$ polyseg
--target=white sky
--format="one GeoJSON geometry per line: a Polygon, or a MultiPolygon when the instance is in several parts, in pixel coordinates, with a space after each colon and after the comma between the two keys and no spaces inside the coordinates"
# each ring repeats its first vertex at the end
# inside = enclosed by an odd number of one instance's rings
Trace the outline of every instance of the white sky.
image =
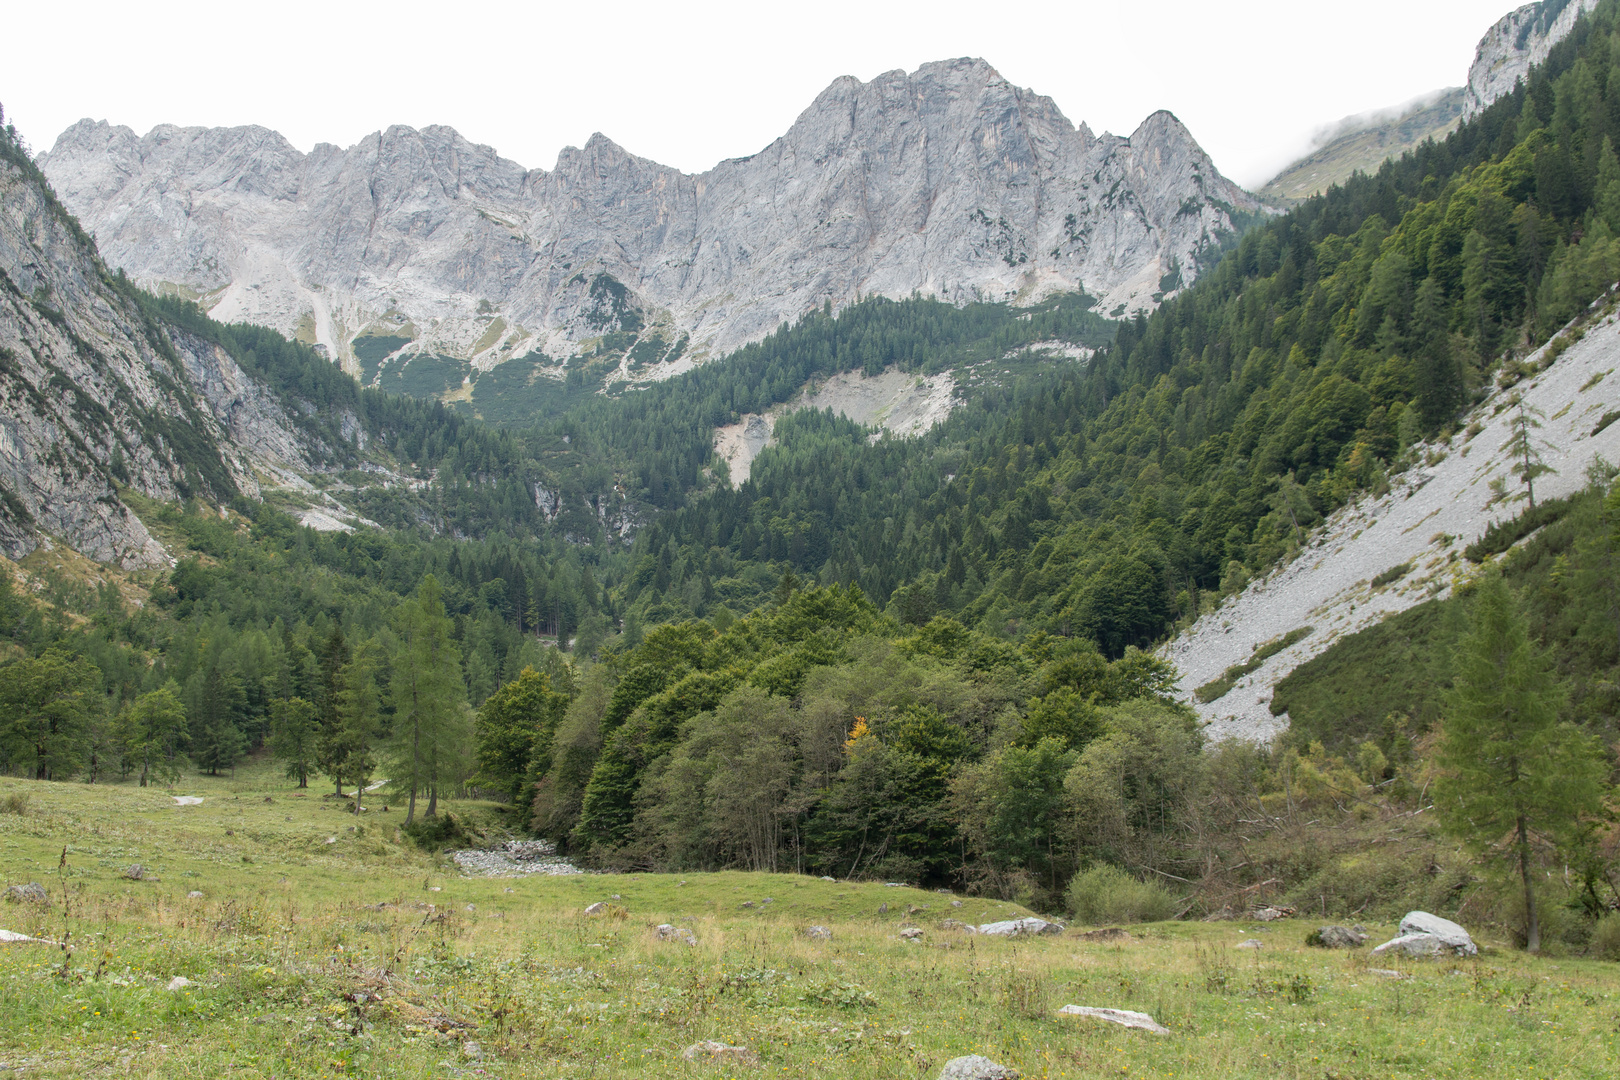
{"type": "Polygon", "coordinates": [[[1312,132],[1349,114],[1395,105],[1437,88],[1464,84],[1477,40],[1514,0],[1161,0],[1025,0],[1016,4],[826,0],[797,4],[713,2],[367,2],[198,3],[180,0],[163,5],[87,2],[18,4],[1,19],[8,44],[0,74],[0,103],[35,150],[48,149],[62,129],[85,115],[145,131],[157,124],[271,126],[304,151],[323,141],[346,146],[389,124],[447,124],[525,166],[552,168],[559,150],[601,131],[634,153],[693,172],[764,148],[838,75],[862,78],[951,56],[982,55],[1012,82],[1052,97],[1071,121],[1127,135],[1156,108],[1176,112],[1227,176],[1257,186],[1307,148],[1312,132]]]}

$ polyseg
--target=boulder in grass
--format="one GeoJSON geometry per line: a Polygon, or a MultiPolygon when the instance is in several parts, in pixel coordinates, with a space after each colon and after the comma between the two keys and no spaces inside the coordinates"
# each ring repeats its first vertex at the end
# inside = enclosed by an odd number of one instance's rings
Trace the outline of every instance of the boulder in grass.
{"type": "Polygon", "coordinates": [[[1021,1075],[1018,1070],[1002,1065],[980,1055],[970,1055],[952,1059],[947,1062],[937,1080],[1016,1080],[1021,1075]]]}
{"type": "Polygon", "coordinates": [[[984,935],[1013,937],[1055,934],[1061,933],[1064,929],[1063,925],[1033,917],[1021,919],[1007,920],[983,924],[977,927],[977,932],[984,935]]]}
{"type": "Polygon", "coordinates": [[[829,941],[833,939],[833,934],[829,927],[821,926],[811,926],[805,930],[805,935],[812,940],[820,940],[829,941]]]}
{"type": "Polygon", "coordinates": [[[0,944],[31,944],[54,945],[57,943],[8,930],[0,929],[0,944]]]}
{"type": "Polygon", "coordinates": [[[16,903],[48,903],[48,893],[42,885],[36,882],[30,882],[25,884],[9,886],[5,891],[4,897],[8,901],[16,903]]]}
{"type": "Polygon", "coordinates": [[[685,1061],[701,1064],[738,1065],[749,1066],[757,1065],[759,1060],[756,1052],[746,1047],[732,1046],[715,1040],[705,1040],[688,1047],[683,1051],[682,1056],[685,1061]]]}
{"type": "Polygon", "coordinates": [[[182,976],[176,976],[171,979],[167,986],[168,991],[177,991],[182,990],[193,985],[193,982],[187,978],[182,976]]]}
{"type": "Polygon", "coordinates": [[[661,924],[654,930],[659,941],[676,941],[684,943],[690,946],[695,946],[697,942],[695,937],[689,929],[678,928],[670,924],[661,924]]]}
{"type": "Polygon", "coordinates": [[[1349,928],[1341,926],[1323,926],[1307,935],[1305,942],[1308,946],[1333,949],[1358,948],[1366,943],[1366,935],[1349,928]]]}
{"type": "Polygon", "coordinates": [[[588,916],[593,916],[606,913],[607,907],[606,902],[596,902],[584,908],[584,914],[588,916]]]}
{"type": "Polygon", "coordinates": [[[1374,954],[1397,953],[1413,957],[1465,957],[1477,955],[1478,949],[1468,932],[1458,924],[1426,912],[1413,911],[1400,920],[1398,936],[1374,949],[1374,954]]]}
{"type": "Polygon", "coordinates": [[[1058,1009],[1058,1015],[1084,1017],[1100,1020],[1129,1028],[1143,1030],[1156,1034],[1169,1034],[1169,1029],[1158,1023],[1148,1014],[1133,1011],[1108,1008],[1084,1007],[1070,1004],[1058,1009]]]}

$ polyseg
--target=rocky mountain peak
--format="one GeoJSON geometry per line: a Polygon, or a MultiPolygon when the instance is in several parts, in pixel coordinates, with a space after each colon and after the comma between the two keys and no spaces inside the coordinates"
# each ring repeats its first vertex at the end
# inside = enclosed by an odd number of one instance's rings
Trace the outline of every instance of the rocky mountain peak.
{"type": "Polygon", "coordinates": [[[65,203],[95,233],[105,258],[146,285],[196,295],[218,319],[257,321],[316,344],[370,380],[421,357],[478,371],[524,356],[557,375],[569,357],[590,356],[593,376],[609,381],[654,378],[758,338],[810,309],[873,294],[1027,302],[1057,291],[1085,289],[1115,313],[1147,309],[1191,279],[1255,202],[1221,175],[1173,114],[1151,115],[1127,140],[1074,126],[1051,99],[1010,83],[982,58],[955,58],[862,80],[836,78],[771,145],[693,176],[637,156],[601,134],[560,154],[553,170],[528,170],[447,127],[390,127],[344,149],[322,144],[306,156],[267,128],[157,128],[145,135],[87,120],[68,129],[40,162],[65,203]]]}
{"type": "Polygon", "coordinates": [[[1482,111],[1500,97],[1511,92],[1520,79],[1546,58],[1552,47],[1569,34],[1580,16],[1596,7],[1598,0],[1539,0],[1516,9],[1497,22],[1480,41],[1469,74],[1462,116],[1464,122],[1482,111]]]}

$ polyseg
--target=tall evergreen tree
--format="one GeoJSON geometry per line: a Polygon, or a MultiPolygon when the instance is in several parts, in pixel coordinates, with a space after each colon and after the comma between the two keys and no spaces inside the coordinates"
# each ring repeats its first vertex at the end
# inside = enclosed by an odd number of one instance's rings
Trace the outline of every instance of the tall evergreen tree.
{"type": "Polygon", "coordinates": [[[1604,768],[1595,740],[1559,717],[1566,696],[1544,652],[1530,639],[1527,623],[1502,579],[1491,575],[1477,587],[1470,631],[1459,647],[1455,684],[1447,700],[1437,760],[1444,772],[1436,787],[1435,805],[1449,829],[1485,846],[1509,836],[1523,890],[1526,948],[1538,952],[1542,939],[1533,883],[1533,840],[1540,837],[1556,847],[1567,840],[1582,818],[1601,809],[1604,768]]]}
{"type": "Polygon", "coordinates": [[[171,680],[158,689],[141,695],[121,713],[117,724],[118,740],[128,761],[140,769],[140,786],[146,786],[154,778],[172,781],[177,778],[186,761],[183,751],[190,741],[189,724],[176,684],[171,680]]]}
{"type": "Polygon", "coordinates": [[[460,654],[453,637],[453,623],[446,614],[439,582],[431,573],[423,580],[415,598],[400,605],[397,652],[393,662],[393,676],[390,689],[394,711],[390,761],[390,780],[397,789],[408,794],[407,824],[414,822],[417,798],[424,791],[428,798],[427,817],[436,816],[440,789],[454,783],[470,741],[460,654]]]}
{"type": "Polygon", "coordinates": [[[102,704],[95,692],[101,675],[89,660],[53,648],[37,658],[24,658],[0,670],[0,737],[11,760],[22,763],[38,779],[68,779],[79,771],[94,711],[102,704]]]}
{"type": "Polygon", "coordinates": [[[307,788],[309,775],[317,768],[317,747],[320,731],[318,716],[315,706],[299,696],[273,702],[271,709],[271,751],[286,763],[286,777],[297,780],[299,788],[307,788]]]}

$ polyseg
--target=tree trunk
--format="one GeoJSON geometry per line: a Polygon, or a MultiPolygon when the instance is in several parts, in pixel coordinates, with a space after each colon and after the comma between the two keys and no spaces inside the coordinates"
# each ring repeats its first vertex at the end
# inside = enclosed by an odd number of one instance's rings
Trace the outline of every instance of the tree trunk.
{"type": "Polygon", "coordinates": [[[435,817],[437,812],[436,808],[437,804],[437,783],[434,782],[429,784],[429,801],[425,816],[429,818],[435,817]]]}
{"type": "Polygon", "coordinates": [[[1531,953],[1539,953],[1540,945],[1540,935],[1539,920],[1532,886],[1528,832],[1524,816],[1520,815],[1517,820],[1518,856],[1526,906],[1526,950],[1531,953]]]}

